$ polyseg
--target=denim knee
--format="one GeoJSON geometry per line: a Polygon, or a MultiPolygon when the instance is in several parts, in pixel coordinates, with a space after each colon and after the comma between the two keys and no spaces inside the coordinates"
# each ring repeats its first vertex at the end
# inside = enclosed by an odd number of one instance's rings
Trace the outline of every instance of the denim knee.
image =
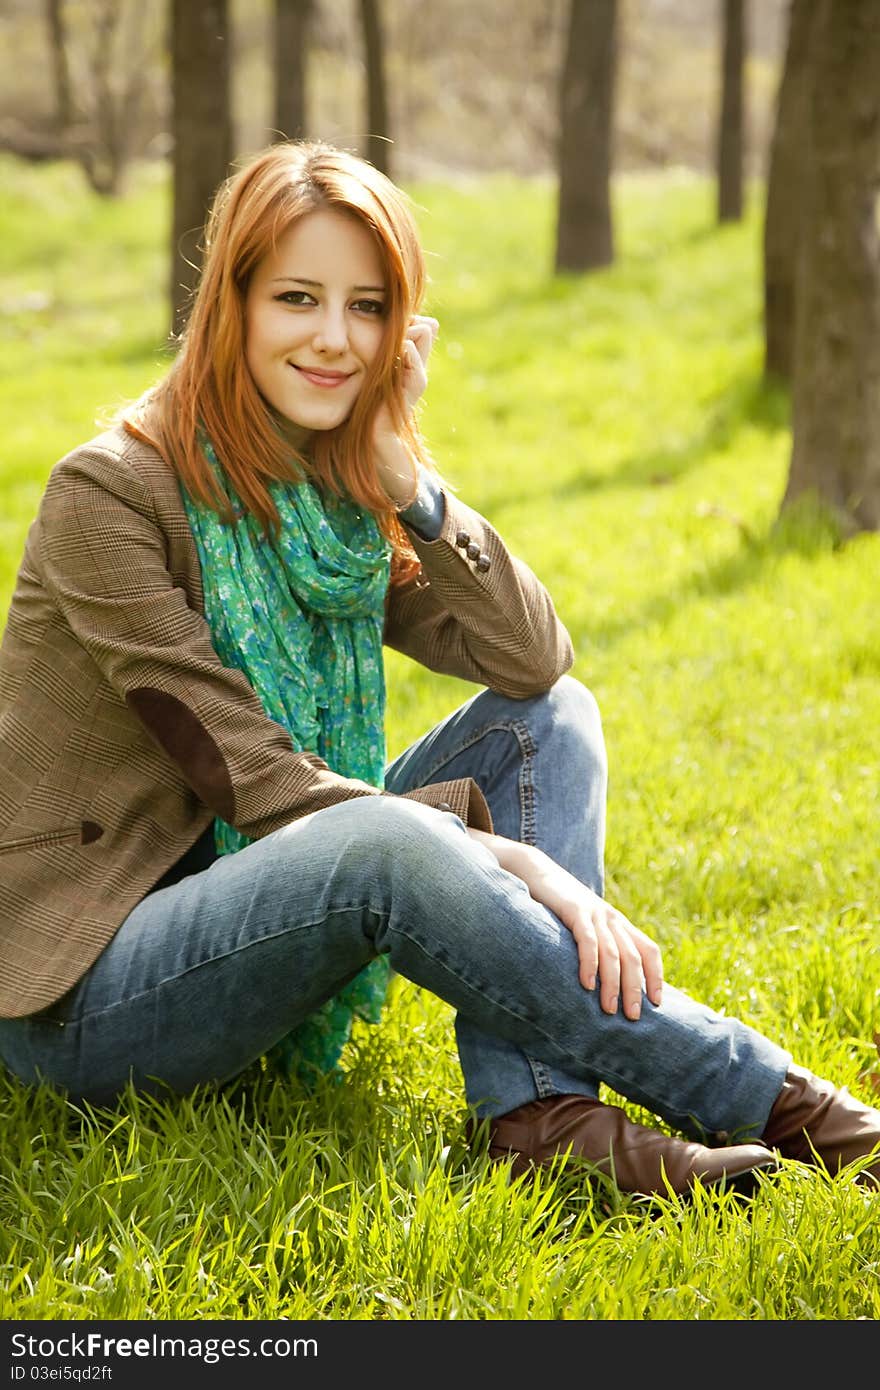
{"type": "Polygon", "coordinates": [[[536,698],[535,703],[543,718],[539,722],[543,725],[538,746],[548,747],[548,741],[552,740],[554,753],[565,760],[563,765],[570,769],[573,776],[581,776],[585,771],[591,778],[599,774],[604,782],[607,772],[607,757],[600,711],[597,700],[590,690],[577,679],[565,674],[544,694],[536,698]]]}
{"type": "Polygon", "coordinates": [[[320,812],[326,833],[325,845],[335,847],[335,868],[353,883],[371,883],[385,886],[394,882],[407,884],[429,893],[438,876],[443,875],[449,852],[466,845],[485,853],[467,834],[465,825],[457,815],[402,796],[359,797],[320,812]]]}

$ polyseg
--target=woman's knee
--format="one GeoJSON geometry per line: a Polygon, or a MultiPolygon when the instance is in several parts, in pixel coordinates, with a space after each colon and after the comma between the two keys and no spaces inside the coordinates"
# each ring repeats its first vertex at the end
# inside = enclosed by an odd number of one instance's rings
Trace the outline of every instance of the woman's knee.
{"type": "Polygon", "coordinates": [[[361,869],[366,877],[394,875],[423,878],[441,873],[447,850],[466,840],[466,830],[462,821],[453,814],[404,796],[384,795],[358,798],[320,813],[325,819],[324,830],[329,841],[336,840],[340,855],[349,871],[361,869]]]}
{"type": "Polygon", "coordinates": [[[579,728],[584,729],[601,738],[601,716],[597,700],[591,690],[575,677],[565,673],[551,688],[548,695],[562,718],[572,723],[579,728]]]}
{"type": "Polygon", "coordinates": [[[591,691],[579,680],[567,674],[561,677],[540,699],[546,711],[546,725],[542,741],[546,744],[550,739],[570,764],[573,772],[584,761],[592,773],[606,770],[607,758],[601,716],[597,700],[591,691]]]}

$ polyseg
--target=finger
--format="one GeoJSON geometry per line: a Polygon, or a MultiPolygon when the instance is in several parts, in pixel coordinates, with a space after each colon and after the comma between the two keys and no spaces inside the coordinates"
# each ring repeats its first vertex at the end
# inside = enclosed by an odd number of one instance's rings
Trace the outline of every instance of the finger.
{"type": "Polygon", "coordinates": [[[600,1005],[604,1012],[612,1014],[617,1013],[619,1001],[621,966],[619,949],[613,933],[609,929],[600,908],[594,915],[594,923],[596,927],[598,951],[598,971],[600,995],[600,1005]]]}
{"type": "Polygon", "coordinates": [[[620,966],[620,1002],[625,1017],[635,1021],[640,1018],[646,982],[641,953],[633,937],[635,930],[624,916],[612,908],[608,910],[607,925],[617,944],[620,966]]]}
{"type": "Polygon", "coordinates": [[[439,331],[439,323],[437,319],[428,315],[414,315],[411,321],[411,326],[421,325],[429,329],[432,339],[436,338],[439,331]]]}
{"type": "Polygon", "coordinates": [[[632,930],[635,943],[640,954],[645,980],[645,994],[655,1006],[660,1006],[662,999],[664,978],[663,971],[662,954],[658,945],[641,931],[633,927],[632,930]]]}
{"type": "Polygon", "coordinates": [[[403,364],[405,372],[409,373],[414,380],[424,385],[427,381],[427,376],[425,362],[416,344],[409,339],[404,342],[403,357],[403,364]]]}
{"type": "Polygon", "coordinates": [[[427,362],[436,333],[431,324],[437,322],[420,319],[410,324],[408,328],[406,341],[412,342],[415,346],[423,363],[427,362]]]}
{"type": "Polygon", "coordinates": [[[577,946],[579,964],[578,977],[583,987],[591,991],[595,989],[598,964],[598,947],[596,931],[591,920],[585,915],[578,914],[568,925],[577,946]]]}
{"type": "Polygon", "coordinates": [[[405,402],[410,409],[414,409],[425,390],[427,385],[427,376],[426,369],[417,349],[413,343],[406,341],[402,356],[402,372],[401,381],[405,402]]]}
{"type": "Polygon", "coordinates": [[[406,340],[406,345],[415,351],[423,365],[426,365],[430,352],[432,341],[428,335],[424,334],[419,334],[406,340]]]}
{"type": "Polygon", "coordinates": [[[625,1017],[634,1021],[641,1017],[645,981],[640,958],[630,941],[620,944],[620,1002],[625,1017]]]}
{"type": "Polygon", "coordinates": [[[638,953],[643,977],[643,989],[648,998],[655,1006],[659,1006],[662,1000],[664,978],[663,973],[662,953],[658,945],[642,931],[637,928],[618,912],[617,916],[638,953]]]}

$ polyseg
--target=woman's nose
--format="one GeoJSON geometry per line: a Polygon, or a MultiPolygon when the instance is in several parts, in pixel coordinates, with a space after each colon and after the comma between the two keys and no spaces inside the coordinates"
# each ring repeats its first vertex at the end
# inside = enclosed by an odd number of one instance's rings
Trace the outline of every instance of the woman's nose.
{"type": "Polygon", "coordinates": [[[338,310],[328,306],[321,315],[315,334],[314,345],[316,350],[331,353],[342,353],[348,348],[348,326],[344,310],[338,310]]]}

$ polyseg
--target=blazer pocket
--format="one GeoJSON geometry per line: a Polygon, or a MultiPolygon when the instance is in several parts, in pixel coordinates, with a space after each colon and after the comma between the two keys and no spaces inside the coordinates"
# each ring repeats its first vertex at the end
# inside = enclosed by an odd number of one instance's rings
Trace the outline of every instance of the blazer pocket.
{"type": "Polygon", "coordinates": [[[13,852],[17,852],[37,847],[66,843],[90,844],[104,835],[103,827],[92,821],[82,821],[75,824],[7,841],[0,841],[0,855],[13,852]]]}

